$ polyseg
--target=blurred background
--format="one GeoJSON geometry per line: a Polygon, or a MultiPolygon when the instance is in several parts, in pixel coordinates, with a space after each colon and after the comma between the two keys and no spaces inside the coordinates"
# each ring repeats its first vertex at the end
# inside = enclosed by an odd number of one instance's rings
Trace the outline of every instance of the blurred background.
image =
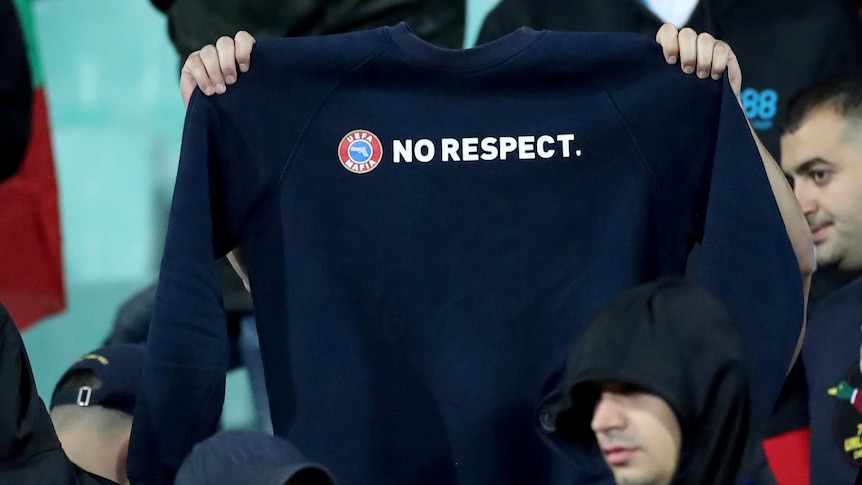
{"type": "MultiPolygon", "coordinates": [[[[147,0],[121,2],[114,0],[33,0],[33,26],[47,99],[58,184],[67,309],[24,330],[24,337],[41,397],[47,401],[63,370],[84,353],[99,346],[107,335],[119,304],[156,279],[179,152],[184,114],[178,87],[180,61],[168,39],[165,17],[147,0]]],[[[244,370],[235,370],[228,377],[223,426],[228,428],[251,427],[255,421],[248,379],[244,370]]],[[[498,0],[467,0],[466,47],[474,44],[482,19],[498,0]]]]}

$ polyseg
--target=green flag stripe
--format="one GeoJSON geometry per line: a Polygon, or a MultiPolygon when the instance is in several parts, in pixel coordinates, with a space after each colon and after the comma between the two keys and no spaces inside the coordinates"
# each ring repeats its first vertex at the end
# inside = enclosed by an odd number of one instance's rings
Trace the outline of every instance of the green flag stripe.
{"type": "Polygon", "coordinates": [[[43,80],[41,65],[36,39],[36,33],[31,0],[14,0],[18,13],[24,35],[28,53],[32,83],[35,90],[42,86],[43,80]]]}

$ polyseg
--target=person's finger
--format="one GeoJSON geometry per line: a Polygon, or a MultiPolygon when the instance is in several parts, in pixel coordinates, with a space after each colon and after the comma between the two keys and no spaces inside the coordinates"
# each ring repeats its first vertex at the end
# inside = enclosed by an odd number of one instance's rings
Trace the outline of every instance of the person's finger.
{"type": "Polygon", "coordinates": [[[215,46],[210,44],[203,47],[200,51],[200,57],[206,70],[206,72],[214,88],[215,93],[220,94],[224,93],[226,89],[224,78],[222,74],[217,50],[215,46]]]}
{"type": "Polygon", "coordinates": [[[716,44],[716,40],[710,33],[702,33],[697,36],[697,51],[696,70],[698,78],[705,79],[710,75],[713,59],[714,49],[716,44]]]}
{"type": "Polygon", "coordinates": [[[238,63],[241,72],[247,72],[250,67],[250,59],[253,46],[256,41],[252,35],[246,31],[238,31],[234,37],[234,42],[236,54],[236,63],[238,63]]]}
{"type": "Polygon", "coordinates": [[[729,48],[725,42],[717,41],[713,49],[712,62],[710,74],[712,78],[716,80],[720,79],[727,69],[729,48]]]}
{"type": "Polygon", "coordinates": [[[679,31],[678,37],[680,64],[682,71],[688,74],[692,74],[695,70],[697,62],[697,34],[693,29],[686,27],[679,31]]]}
{"type": "Polygon", "coordinates": [[[663,53],[667,63],[674,64],[678,61],[679,57],[678,29],[672,24],[666,23],[661,26],[656,35],[656,41],[661,45],[663,53]]]}
{"type": "Polygon", "coordinates": [[[739,98],[741,91],[743,76],[738,59],[728,44],[723,44],[727,50],[727,72],[729,81],[733,92],[739,98]]]}
{"type": "Polygon", "coordinates": [[[216,43],[216,48],[219,61],[219,67],[225,83],[228,85],[232,84],[236,81],[237,77],[234,40],[230,37],[226,36],[221,36],[216,43]]]}
{"type": "Polygon", "coordinates": [[[204,94],[211,95],[214,93],[214,87],[207,73],[200,55],[200,51],[194,51],[187,59],[181,71],[181,84],[185,82],[191,85],[191,89],[188,94],[190,96],[195,86],[199,87],[204,94]]]}
{"type": "Polygon", "coordinates": [[[186,71],[181,71],[180,86],[180,92],[184,107],[188,109],[189,102],[194,89],[197,85],[194,79],[190,73],[186,71]]]}

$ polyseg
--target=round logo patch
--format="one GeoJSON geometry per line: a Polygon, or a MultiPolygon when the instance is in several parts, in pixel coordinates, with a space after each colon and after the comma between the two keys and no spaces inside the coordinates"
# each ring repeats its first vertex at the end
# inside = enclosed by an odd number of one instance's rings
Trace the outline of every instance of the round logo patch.
{"type": "Polygon", "coordinates": [[[367,173],[377,167],[382,159],[383,151],[382,145],[378,137],[369,131],[365,130],[353,130],[345,135],[341,140],[338,147],[338,155],[342,165],[348,170],[354,173],[360,174],[367,173]]]}

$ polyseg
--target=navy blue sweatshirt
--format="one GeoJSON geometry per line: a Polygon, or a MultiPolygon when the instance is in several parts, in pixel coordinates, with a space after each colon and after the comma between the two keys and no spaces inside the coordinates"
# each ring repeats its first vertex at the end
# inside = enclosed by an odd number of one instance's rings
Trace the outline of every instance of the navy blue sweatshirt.
{"type": "Polygon", "coordinates": [[[579,473],[553,458],[534,432],[533,415],[544,382],[563,364],[567,350],[602,303],[622,290],[662,276],[684,274],[688,251],[695,240],[704,243],[698,277],[730,306],[739,322],[752,385],[753,427],[766,420],[779,390],[802,324],[801,277],[746,119],[726,82],[700,80],[666,64],[654,41],[635,34],[569,34],[521,29],[493,43],[466,51],[443,50],[424,43],[402,25],[362,33],[258,42],[251,70],[223,97],[194,95],[188,111],[178,176],[150,334],[143,392],[136,412],[128,469],[134,483],[167,483],[192,445],[214,431],[223,401],[228,340],[213,259],[240,245],[249,271],[275,432],[293,442],[310,459],[327,465],[344,484],[573,483],[579,473]]]}

